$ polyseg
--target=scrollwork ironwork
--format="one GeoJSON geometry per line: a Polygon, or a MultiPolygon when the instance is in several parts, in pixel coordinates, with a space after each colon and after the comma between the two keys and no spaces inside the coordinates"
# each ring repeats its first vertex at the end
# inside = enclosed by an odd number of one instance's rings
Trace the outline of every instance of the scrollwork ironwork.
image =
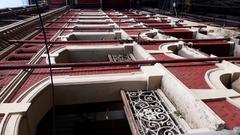
{"type": "Polygon", "coordinates": [[[170,135],[181,134],[181,131],[171,114],[157,94],[156,91],[137,91],[135,92],[126,92],[129,102],[137,124],[139,125],[139,130],[142,135],[170,135]]]}
{"type": "Polygon", "coordinates": [[[117,62],[131,61],[132,61],[132,59],[130,55],[128,54],[111,54],[110,57],[110,61],[117,62]]]}

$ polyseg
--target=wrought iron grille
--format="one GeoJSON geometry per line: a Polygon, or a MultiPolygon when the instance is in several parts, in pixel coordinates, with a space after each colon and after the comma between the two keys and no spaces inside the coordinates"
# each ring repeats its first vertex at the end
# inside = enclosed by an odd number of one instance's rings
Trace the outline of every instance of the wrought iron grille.
{"type": "Polygon", "coordinates": [[[127,97],[136,122],[138,126],[140,134],[145,135],[170,135],[181,134],[182,132],[180,128],[163,102],[157,94],[156,91],[139,91],[135,92],[126,92],[127,97]]]}
{"type": "Polygon", "coordinates": [[[133,60],[131,55],[133,54],[109,54],[108,56],[110,61],[114,62],[118,62],[131,61],[133,60]]]}

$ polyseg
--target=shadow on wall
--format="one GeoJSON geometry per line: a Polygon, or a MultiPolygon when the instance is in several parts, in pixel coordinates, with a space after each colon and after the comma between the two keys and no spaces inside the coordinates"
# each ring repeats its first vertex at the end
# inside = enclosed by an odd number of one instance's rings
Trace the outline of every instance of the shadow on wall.
{"type": "Polygon", "coordinates": [[[232,74],[228,73],[230,74],[224,74],[220,76],[220,79],[222,83],[225,87],[229,89],[233,89],[239,93],[240,93],[240,73],[236,73],[232,74]]]}

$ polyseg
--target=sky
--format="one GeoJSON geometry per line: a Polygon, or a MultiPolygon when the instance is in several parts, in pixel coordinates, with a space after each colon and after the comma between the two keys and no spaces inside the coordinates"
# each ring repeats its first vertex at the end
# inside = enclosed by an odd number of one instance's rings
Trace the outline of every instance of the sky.
{"type": "Polygon", "coordinates": [[[4,8],[13,7],[25,6],[28,5],[28,0],[0,0],[0,9],[4,8]]]}

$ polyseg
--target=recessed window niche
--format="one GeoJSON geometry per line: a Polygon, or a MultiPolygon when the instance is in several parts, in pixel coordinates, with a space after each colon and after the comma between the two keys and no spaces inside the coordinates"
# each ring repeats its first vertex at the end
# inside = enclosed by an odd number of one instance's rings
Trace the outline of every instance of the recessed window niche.
{"type": "Polygon", "coordinates": [[[109,61],[114,62],[126,61],[145,60],[150,60],[154,59],[151,55],[145,52],[143,48],[142,48],[138,45],[128,44],[124,44],[126,45],[116,46],[118,45],[112,46],[68,46],[55,51],[52,55],[51,58],[51,62],[54,63],[69,63],[90,62],[105,62],[109,61]]]}
{"type": "Polygon", "coordinates": [[[84,41],[96,41],[113,40],[118,40],[122,39],[126,40],[131,38],[123,31],[121,30],[113,30],[115,31],[105,32],[100,32],[102,31],[98,32],[73,32],[67,35],[63,36],[61,36],[61,40],[64,41],[71,41],[75,40],[84,41]]]}

